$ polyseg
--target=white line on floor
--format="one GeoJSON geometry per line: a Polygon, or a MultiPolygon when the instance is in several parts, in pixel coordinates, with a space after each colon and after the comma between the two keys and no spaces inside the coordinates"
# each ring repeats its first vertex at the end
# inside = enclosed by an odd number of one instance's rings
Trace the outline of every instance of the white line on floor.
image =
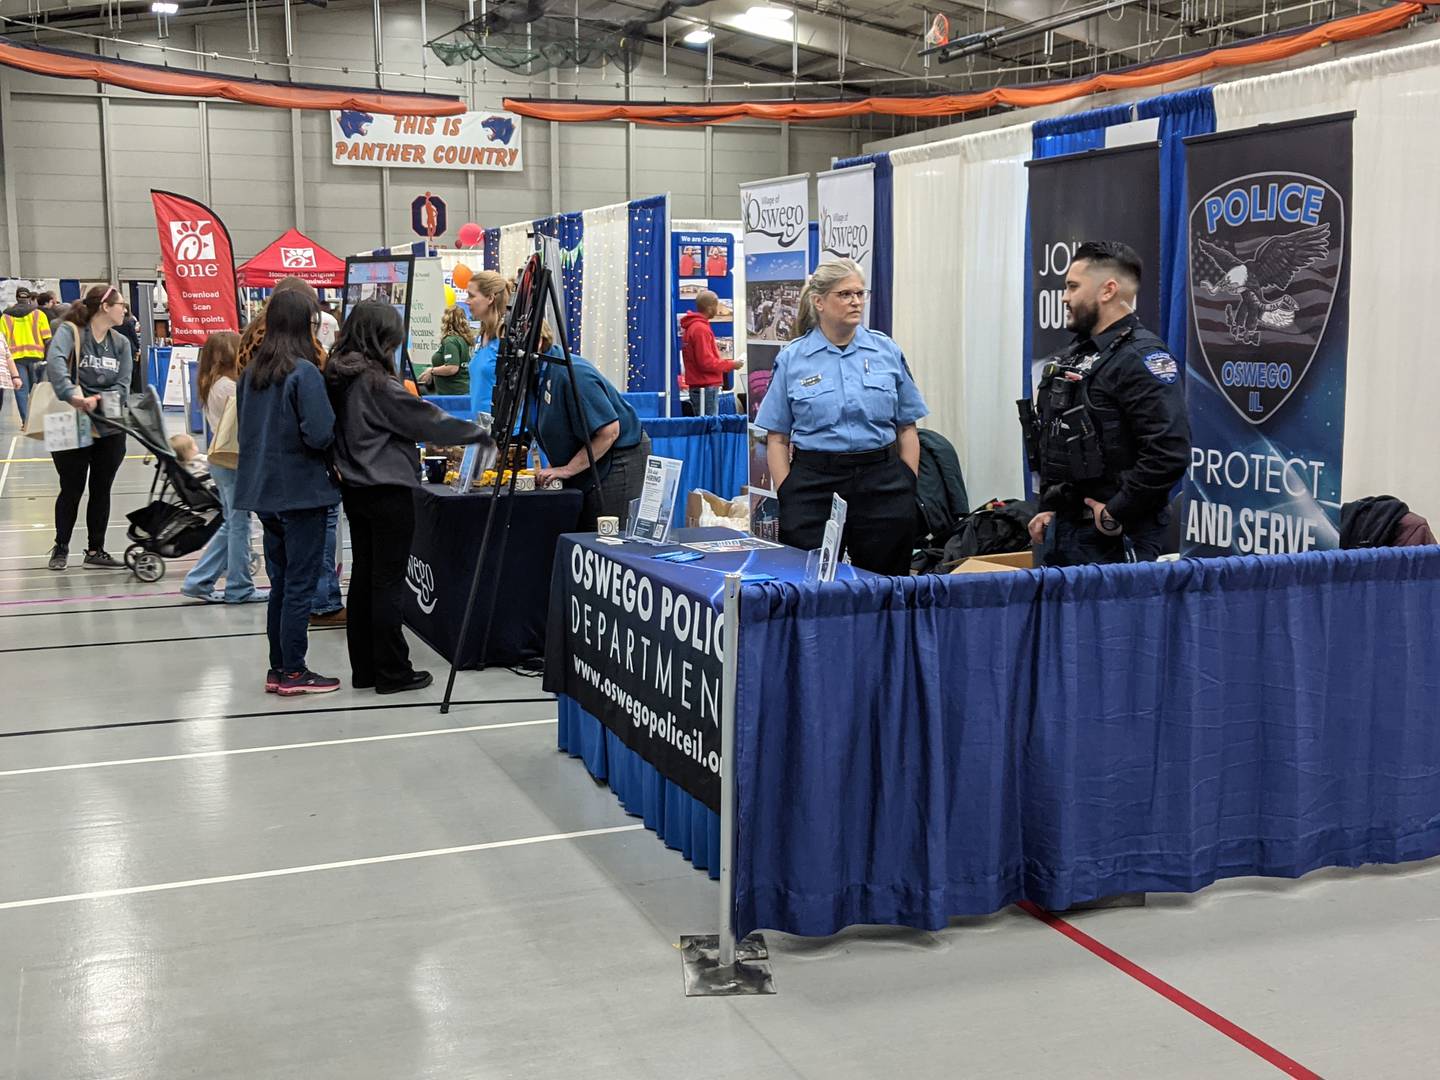
{"type": "Polygon", "coordinates": [[[3,495],[4,488],[9,476],[11,465],[11,460],[13,457],[16,444],[20,435],[12,436],[3,471],[0,471],[0,495],[3,495]]]}
{"type": "Polygon", "coordinates": [[[500,849],[637,831],[646,827],[641,823],[618,826],[410,852],[374,857],[172,882],[12,901],[0,903],[0,911],[100,899],[107,899],[193,887],[250,881],[324,871],[359,867],[500,849]]]}
{"type": "Polygon", "coordinates": [[[119,766],[194,760],[324,747],[423,738],[436,736],[557,724],[557,718],[465,726],[316,741],[124,759],[118,759],[0,771],[0,777],[9,777],[119,766]]]}

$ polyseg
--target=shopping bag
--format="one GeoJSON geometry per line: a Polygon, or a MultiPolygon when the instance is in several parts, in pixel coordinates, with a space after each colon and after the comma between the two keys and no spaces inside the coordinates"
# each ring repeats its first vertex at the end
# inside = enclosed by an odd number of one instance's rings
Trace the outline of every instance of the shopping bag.
{"type": "Polygon", "coordinates": [[[93,443],[92,424],[88,414],[67,406],[62,412],[52,412],[44,417],[44,437],[47,451],[51,452],[81,449],[89,446],[93,443]]]}
{"type": "MultiPolygon", "coordinates": [[[[23,431],[26,437],[39,441],[46,440],[48,449],[47,418],[52,415],[59,415],[75,411],[71,405],[57,397],[46,373],[46,365],[42,362],[38,367],[42,380],[31,389],[28,415],[23,431]]],[[[74,354],[71,358],[71,377],[74,382],[78,368],[79,346],[79,328],[73,328],[75,340],[74,354]]]]}
{"type": "Polygon", "coordinates": [[[238,468],[239,447],[238,436],[238,414],[235,396],[231,396],[226,403],[217,428],[211,441],[207,453],[210,463],[233,470],[238,468]]]}

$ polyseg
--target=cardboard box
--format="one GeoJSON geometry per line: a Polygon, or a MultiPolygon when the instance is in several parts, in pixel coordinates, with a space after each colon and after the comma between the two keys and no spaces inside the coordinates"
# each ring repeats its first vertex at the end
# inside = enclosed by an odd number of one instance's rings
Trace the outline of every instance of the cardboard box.
{"type": "Polygon", "coordinates": [[[747,499],[743,496],[729,501],[703,489],[695,489],[688,494],[686,508],[686,526],[691,528],[705,525],[721,525],[748,532],[749,526],[749,508],[747,499]]]}
{"type": "Polygon", "coordinates": [[[966,574],[1004,572],[1019,569],[1034,569],[1033,553],[1029,551],[969,557],[951,572],[957,574],[966,574]]]}

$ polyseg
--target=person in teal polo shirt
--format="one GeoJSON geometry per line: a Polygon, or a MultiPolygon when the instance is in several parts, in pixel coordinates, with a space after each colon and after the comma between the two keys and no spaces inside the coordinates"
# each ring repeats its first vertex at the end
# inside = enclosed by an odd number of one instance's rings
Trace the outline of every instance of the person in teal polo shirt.
{"type": "MultiPolygon", "coordinates": [[[[571,372],[562,363],[548,362],[538,376],[539,395],[536,404],[536,434],[549,466],[537,471],[537,479],[541,484],[558,477],[567,488],[578,488],[586,493],[578,530],[595,531],[599,514],[619,517],[622,530],[627,524],[629,503],[641,496],[650,442],[634,409],[596,367],[579,356],[571,356],[574,383],[583,404],[584,423],[571,395],[571,372]],[[593,476],[585,450],[587,441],[596,464],[593,476]]],[[[547,325],[541,340],[542,351],[554,356],[553,337],[547,325]]]]}

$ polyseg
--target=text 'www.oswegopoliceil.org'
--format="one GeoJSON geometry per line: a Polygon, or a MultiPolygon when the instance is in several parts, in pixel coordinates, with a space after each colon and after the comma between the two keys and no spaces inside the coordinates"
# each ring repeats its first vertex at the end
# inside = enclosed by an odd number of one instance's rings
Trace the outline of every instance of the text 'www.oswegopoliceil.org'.
{"type": "Polygon", "coordinates": [[[651,737],[666,742],[679,752],[718,776],[720,772],[719,746],[707,748],[703,731],[687,730],[678,725],[673,710],[662,716],[577,655],[573,660],[576,674],[591,687],[597,690],[630,717],[636,728],[647,729],[651,737]]]}

